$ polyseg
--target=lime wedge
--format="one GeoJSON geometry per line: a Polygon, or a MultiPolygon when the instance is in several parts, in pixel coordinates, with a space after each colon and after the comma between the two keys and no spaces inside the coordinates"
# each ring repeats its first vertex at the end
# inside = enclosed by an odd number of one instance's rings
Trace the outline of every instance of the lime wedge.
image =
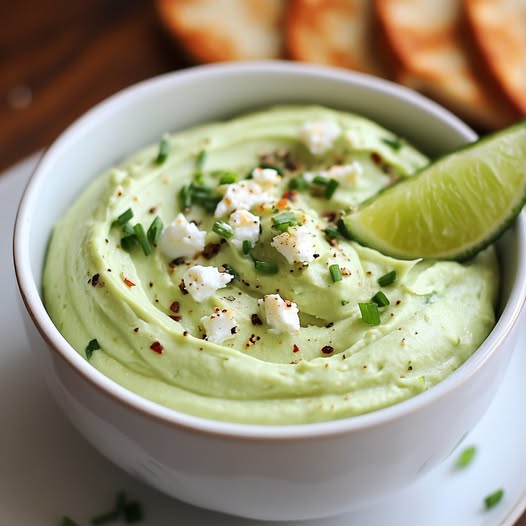
{"type": "Polygon", "coordinates": [[[403,259],[423,258],[465,260],[471,257],[494,241],[513,221],[520,212],[526,200],[526,120],[511,126],[444,156],[425,167],[413,176],[402,180],[363,203],[358,210],[343,217],[343,221],[352,239],[367,247],[373,248],[387,255],[403,259]]]}

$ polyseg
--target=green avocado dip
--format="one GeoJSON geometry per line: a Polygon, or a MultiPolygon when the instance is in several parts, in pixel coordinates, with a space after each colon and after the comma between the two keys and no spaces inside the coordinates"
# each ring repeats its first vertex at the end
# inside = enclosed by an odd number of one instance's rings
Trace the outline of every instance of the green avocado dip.
{"type": "Polygon", "coordinates": [[[153,401],[185,413],[218,420],[256,424],[294,424],[333,420],[369,412],[410,398],[445,379],[471,355],[492,329],[499,276],[493,247],[466,263],[396,260],[354,243],[338,218],[398,179],[409,176],[428,162],[425,156],[391,133],[362,117],[325,108],[290,106],[271,109],[169,135],[95,179],[57,225],[49,245],[43,280],[45,304],[53,321],[71,345],[97,369],[121,385],[153,401]]]}

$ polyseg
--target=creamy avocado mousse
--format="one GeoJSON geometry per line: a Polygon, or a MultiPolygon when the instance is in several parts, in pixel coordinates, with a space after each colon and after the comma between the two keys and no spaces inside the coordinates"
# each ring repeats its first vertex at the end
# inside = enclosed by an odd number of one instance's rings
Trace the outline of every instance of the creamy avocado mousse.
{"type": "Polygon", "coordinates": [[[146,148],[97,178],[82,194],[55,229],[49,245],[43,283],[46,308],[58,328],[75,349],[103,374],[142,396],[185,413],[225,421],[264,424],[295,424],[338,419],[372,411],[412,397],[447,377],[475,351],[494,325],[494,306],[499,280],[493,247],[465,263],[396,260],[353,242],[340,216],[428,163],[426,157],[389,131],[362,117],[315,106],[271,109],[165,136],[160,143],[146,148]]]}

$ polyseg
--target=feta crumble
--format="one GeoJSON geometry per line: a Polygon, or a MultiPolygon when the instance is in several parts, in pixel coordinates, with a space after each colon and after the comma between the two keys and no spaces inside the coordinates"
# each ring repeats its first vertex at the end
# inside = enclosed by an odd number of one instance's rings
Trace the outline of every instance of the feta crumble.
{"type": "Polygon", "coordinates": [[[200,302],[205,300],[212,296],[218,289],[226,287],[233,278],[231,274],[220,272],[217,267],[196,265],[187,270],[183,276],[183,281],[185,289],[189,292],[195,301],[200,302]]]}
{"type": "Polygon", "coordinates": [[[312,154],[317,155],[324,154],[332,148],[336,140],[341,134],[341,128],[335,121],[327,120],[320,120],[318,121],[308,121],[303,124],[300,130],[300,138],[304,143],[312,154]]]}
{"type": "Polygon", "coordinates": [[[197,253],[204,250],[206,233],[205,231],[200,231],[197,225],[188,221],[184,215],[180,213],[176,217],[164,230],[159,241],[159,247],[161,251],[167,258],[172,259],[180,257],[192,257],[197,253]]]}
{"type": "Polygon", "coordinates": [[[272,168],[264,168],[258,167],[253,170],[252,173],[253,180],[261,186],[264,190],[268,190],[272,188],[281,182],[281,177],[278,172],[278,171],[272,168]]]}
{"type": "Polygon", "coordinates": [[[314,243],[314,239],[312,234],[307,226],[295,226],[289,227],[288,231],[281,233],[273,238],[271,245],[286,258],[289,264],[298,263],[309,263],[315,259],[314,255],[315,251],[314,243]]]}
{"type": "Polygon", "coordinates": [[[213,314],[209,316],[205,316],[200,319],[201,324],[205,331],[206,337],[207,340],[215,343],[220,343],[235,336],[238,330],[238,326],[234,316],[234,312],[230,308],[220,309],[216,307],[213,314]]]}
{"type": "Polygon", "coordinates": [[[217,217],[221,217],[238,209],[250,210],[253,206],[267,203],[274,200],[273,196],[264,191],[261,185],[253,180],[243,180],[242,182],[229,184],[223,197],[216,207],[214,215],[217,217]]]}
{"type": "Polygon", "coordinates": [[[258,304],[264,308],[264,312],[267,323],[270,327],[269,331],[273,333],[292,332],[299,331],[300,327],[299,313],[297,304],[291,301],[283,299],[279,294],[265,295],[263,299],[258,300],[258,304]]]}
{"type": "Polygon", "coordinates": [[[234,246],[239,249],[242,247],[243,241],[247,240],[250,241],[252,248],[258,240],[260,233],[260,218],[246,210],[237,210],[230,215],[229,223],[233,230],[234,234],[231,241],[234,246]]]}

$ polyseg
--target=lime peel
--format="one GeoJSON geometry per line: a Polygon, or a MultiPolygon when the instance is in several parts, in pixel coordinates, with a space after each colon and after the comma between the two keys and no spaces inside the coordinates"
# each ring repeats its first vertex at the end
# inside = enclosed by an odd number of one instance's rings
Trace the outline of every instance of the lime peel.
{"type": "Polygon", "coordinates": [[[359,209],[343,217],[343,222],[351,237],[363,245],[377,250],[386,255],[402,259],[434,259],[465,260],[472,257],[496,240],[513,222],[526,202],[526,120],[467,145],[436,160],[411,177],[403,179],[362,204],[359,209]]]}

